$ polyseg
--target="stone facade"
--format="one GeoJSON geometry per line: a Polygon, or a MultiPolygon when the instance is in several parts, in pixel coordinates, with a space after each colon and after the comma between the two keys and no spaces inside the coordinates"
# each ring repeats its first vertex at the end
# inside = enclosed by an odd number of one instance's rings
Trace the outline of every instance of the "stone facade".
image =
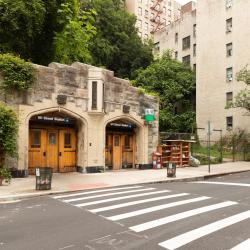
{"type": "Polygon", "coordinates": [[[158,117],[159,113],[158,100],[154,97],[142,94],[134,87],[129,84],[129,81],[114,77],[114,72],[80,63],[75,63],[69,66],[56,63],[52,63],[47,67],[35,65],[37,78],[37,82],[29,91],[22,93],[15,92],[1,95],[0,99],[12,107],[17,112],[19,119],[19,134],[17,143],[19,156],[16,166],[19,169],[28,169],[29,123],[31,117],[37,115],[52,112],[61,112],[70,116],[76,119],[78,124],[77,157],[77,166],[82,168],[100,166],[105,166],[105,132],[106,126],[109,122],[121,119],[128,121],[136,125],[137,129],[137,136],[136,144],[137,150],[135,160],[135,164],[150,164],[152,152],[156,149],[158,142],[158,117]],[[97,82],[97,109],[91,110],[91,85],[93,81],[97,82]],[[154,109],[156,121],[152,124],[146,124],[144,120],[144,112],[145,108],[154,109]],[[63,105],[58,104],[58,95],[63,95],[67,96],[67,102],[63,105]],[[124,104],[130,107],[129,113],[123,111],[124,104]]]}

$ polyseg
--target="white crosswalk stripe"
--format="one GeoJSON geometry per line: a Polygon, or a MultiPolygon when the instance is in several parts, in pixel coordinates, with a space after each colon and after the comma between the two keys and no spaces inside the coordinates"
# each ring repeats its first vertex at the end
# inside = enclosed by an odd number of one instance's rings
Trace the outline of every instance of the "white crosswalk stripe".
{"type": "Polygon", "coordinates": [[[239,222],[250,218],[250,210],[243,212],[229,217],[212,223],[204,226],[185,233],[160,243],[158,244],[162,247],[170,250],[174,250],[189,243],[202,237],[210,234],[224,228],[239,222]]]}
{"type": "Polygon", "coordinates": [[[144,186],[140,186],[136,185],[138,186],[133,186],[117,188],[102,189],[98,190],[91,191],[79,192],[71,194],[63,195],[54,196],[53,198],[55,199],[59,199],[64,198],[78,196],[88,194],[104,192],[114,191],[128,189],[132,189],[141,188],[144,186]]]}
{"type": "Polygon", "coordinates": [[[144,189],[139,189],[126,191],[118,192],[108,193],[99,195],[89,196],[81,197],[72,199],[68,199],[62,201],[64,202],[72,202],[82,200],[97,198],[109,196],[118,195],[129,193],[140,192],[152,190],[156,189],[154,188],[142,188],[144,189]]]}
{"type": "MultiPolygon", "coordinates": [[[[111,210],[124,207],[140,204],[141,204],[149,202],[163,200],[167,199],[180,197],[183,196],[190,195],[187,193],[181,193],[179,194],[169,195],[157,197],[146,199],[129,202],[125,203],[121,203],[121,204],[104,207],[99,208],[95,209],[89,210],[90,212],[95,213],[111,210]]],[[[155,192],[152,194],[157,194],[162,193],[167,191],[157,191],[159,192],[155,192]]],[[[169,192],[168,190],[167,192],[169,192]]]]}
{"type": "Polygon", "coordinates": [[[198,182],[193,182],[191,183],[202,184],[209,184],[222,185],[235,186],[250,187],[250,184],[246,183],[239,183],[225,182],[221,182],[205,181],[196,181],[198,182]]]}
{"type": "MultiPolygon", "coordinates": [[[[224,231],[223,229],[250,218],[250,210],[244,212],[238,211],[236,215],[232,215],[233,211],[228,209],[239,204],[233,201],[226,201],[216,202],[212,197],[204,196],[200,196],[188,193],[171,193],[171,190],[161,190],[156,188],[137,185],[117,188],[106,188],[55,196],[53,198],[70,204],[76,207],[82,208],[86,207],[86,210],[108,220],[113,221],[118,221],[122,220],[122,224],[132,233],[146,232],[148,236],[152,231],[152,236],[159,233],[158,227],[162,230],[169,230],[169,227],[163,227],[171,223],[179,223],[177,228],[183,224],[186,226],[186,220],[191,217],[194,221],[199,219],[203,214],[206,219],[206,214],[211,213],[215,221],[195,229],[189,227],[188,231],[169,239],[163,238],[156,243],[161,247],[170,250],[174,250],[187,244],[196,244],[199,238],[210,235],[219,230],[224,231]],[[170,209],[178,206],[178,212],[173,214],[173,210],[170,209]],[[223,215],[229,216],[222,219],[219,217],[223,215]],[[136,220],[128,220],[134,217],[136,217],[136,220]],[[194,202],[198,205],[193,208],[194,202]]],[[[250,242],[250,238],[233,247],[231,250],[249,250],[250,242]]],[[[156,237],[162,237],[166,234],[160,234],[156,237]]],[[[236,210],[240,209],[237,206],[236,210]]]]}
{"type": "Polygon", "coordinates": [[[232,248],[231,250],[249,250],[250,248],[250,238],[245,241],[232,248]]]}
{"type": "Polygon", "coordinates": [[[90,202],[81,203],[79,204],[75,204],[75,206],[79,207],[83,207],[93,205],[104,203],[110,202],[112,201],[116,201],[125,199],[136,198],[144,196],[152,195],[157,194],[158,191],[155,191],[151,192],[143,193],[131,195],[118,197],[112,198],[101,200],[94,201],[90,202]]]}
{"type": "Polygon", "coordinates": [[[182,205],[191,203],[206,200],[211,198],[209,197],[204,196],[200,197],[191,199],[184,200],[166,204],[151,207],[126,213],[109,217],[106,217],[106,219],[110,220],[115,221],[119,220],[136,216],[157,211],[164,209],[182,205]]]}
{"type": "Polygon", "coordinates": [[[129,228],[132,230],[136,232],[139,232],[154,228],[159,226],[163,225],[180,220],[186,218],[196,215],[211,211],[222,208],[230,206],[237,204],[237,202],[236,202],[226,201],[228,202],[224,202],[199,208],[187,211],[170,216],[169,216],[155,220],[138,225],[129,228]]]}

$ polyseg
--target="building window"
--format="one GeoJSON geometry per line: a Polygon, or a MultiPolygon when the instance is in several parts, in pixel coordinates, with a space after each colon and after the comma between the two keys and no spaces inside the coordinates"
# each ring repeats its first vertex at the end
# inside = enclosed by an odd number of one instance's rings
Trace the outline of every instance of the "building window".
{"type": "Polygon", "coordinates": [[[148,23],[146,21],[145,26],[145,30],[148,31],[148,23]]]}
{"type": "Polygon", "coordinates": [[[163,7],[163,12],[165,15],[166,11],[166,7],[163,7]]]}
{"type": "Polygon", "coordinates": [[[142,15],[142,8],[140,7],[138,7],[138,15],[142,15]]]}
{"type": "Polygon", "coordinates": [[[233,50],[232,52],[233,48],[232,45],[233,47],[232,43],[228,43],[227,45],[226,43],[226,53],[227,57],[228,57],[232,56],[233,50]]]}
{"type": "Polygon", "coordinates": [[[151,32],[155,31],[154,30],[154,25],[151,25],[151,32]]]}
{"type": "Polygon", "coordinates": [[[64,148],[71,148],[71,134],[69,133],[64,133],[64,148]]]}
{"type": "Polygon", "coordinates": [[[97,108],[97,83],[98,82],[94,81],[92,83],[92,110],[98,109],[97,108]]]}
{"type": "Polygon", "coordinates": [[[175,60],[178,60],[178,51],[175,51],[175,60]]]}
{"type": "Polygon", "coordinates": [[[137,20],[137,27],[140,28],[142,27],[142,20],[137,20]]]}
{"type": "Polygon", "coordinates": [[[226,33],[230,33],[232,30],[232,18],[230,18],[226,20],[226,33]]]}
{"type": "Polygon", "coordinates": [[[39,130],[35,131],[32,132],[31,141],[31,148],[40,148],[41,146],[41,131],[39,130]]]}
{"type": "Polygon", "coordinates": [[[165,18],[163,18],[163,25],[166,26],[167,22],[165,18]]]}
{"type": "Polygon", "coordinates": [[[171,11],[172,10],[168,9],[168,16],[171,17],[171,11]]]}
{"type": "Polygon", "coordinates": [[[154,49],[155,51],[159,51],[160,49],[160,42],[156,42],[155,44],[154,42],[154,49]]]}
{"type": "Polygon", "coordinates": [[[178,33],[175,33],[175,43],[179,42],[178,41],[178,33]]]}
{"type": "Polygon", "coordinates": [[[227,82],[229,82],[233,80],[233,68],[231,67],[229,68],[227,68],[226,71],[226,78],[227,82]]]}
{"type": "Polygon", "coordinates": [[[145,10],[145,17],[148,17],[148,13],[149,14],[148,10],[145,10]]]}
{"type": "Polygon", "coordinates": [[[230,117],[226,117],[226,126],[227,130],[232,130],[233,126],[233,118],[231,115],[230,117]]]}
{"type": "Polygon", "coordinates": [[[193,71],[196,72],[196,64],[193,64],[193,71]]]}
{"type": "Polygon", "coordinates": [[[195,39],[196,35],[196,24],[194,24],[193,27],[193,36],[195,39]]]}
{"type": "Polygon", "coordinates": [[[187,56],[186,56],[182,58],[182,62],[187,65],[190,65],[190,55],[189,55],[187,56]]]}
{"type": "Polygon", "coordinates": [[[226,105],[228,105],[232,103],[233,99],[233,92],[227,92],[226,95],[226,105]]]}
{"type": "Polygon", "coordinates": [[[171,6],[171,0],[168,0],[168,6],[171,6]]]}
{"type": "Polygon", "coordinates": [[[193,44],[193,56],[196,57],[196,44],[193,44]]]}
{"type": "Polygon", "coordinates": [[[142,32],[138,32],[139,37],[141,38],[142,36],[142,32]]]}
{"type": "Polygon", "coordinates": [[[227,9],[232,7],[233,3],[233,0],[226,0],[226,7],[227,9]]]}
{"type": "Polygon", "coordinates": [[[190,47],[190,36],[183,38],[183,47],[182,45],[183,49],[183,50],[191,48],[190,47]]]}

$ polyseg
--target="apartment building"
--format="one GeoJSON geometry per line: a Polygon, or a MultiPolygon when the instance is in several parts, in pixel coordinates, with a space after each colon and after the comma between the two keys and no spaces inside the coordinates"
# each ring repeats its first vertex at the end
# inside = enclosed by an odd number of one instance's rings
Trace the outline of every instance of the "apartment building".
{"type": "MultiPolygon", "coordinates": [[[[226,104],[231,101],[238,92],[246,87],[246,84],[237,82],[235,74],[245,66],[250,63],[250,51],[249,47],[250,41],[250,18],[249,14],[250,10],[250,1],[242,0],[198,0],[197,5],[197,59],[196,57],[197,67],[196,75],[197,79],[196,98],[197,123],[198,127],[206,127],[207,120],[211,122],[214,129],[222,129],[223,133],[240,128],[250,131],[250,116],[246,114],[246,111],[242,109],[225,109],[226,104]]],[[[213,132],[212,137],[216,139],[219,135],[213,132]]],[[[199,131],[200,136],[204,136],[204,131],[199,131]]]]}
{"type": "Polygon", "coordinates": [[[168,25],[164,28],[158,31],[154,35],[155,53],[161,55],[168,49],[173,50],[173,55],[175,59],[183,62],[189,65],[195,69],[196,67],[196,7],[195,9],[196,4],[195,2],[191,2],[181,7],[181,17],[177,20],[168,25]]]}
{"type": "Polygon", "coordinates": [[[142,39],[147,39],[153,34],[157,31],[161,29],[175,20],[179,19],[181,5],[173,0],[125,0],[125,4],[128,12],[135,14],[137,18],[137,22],[136,25],[138,29],[139,35],[142,39]]]}
{"type": "MultiPolygon", "coordinates": [[[[250,24],[250,19],[248,14],[250,10],[250,1],[240,0],[198,0],[197,3],[191,2],[181,7],[181,18],[155,34],[154,39],[156,52],[161,54],[167,49],[172,49],[176,59],[188,64],[196,70],[196,103],[197,125],[200,128],[206,128],[209,120],[212,124],[212,128],[220,130],[225,134],[229,131],[239,128],[250,131],[250,118],[243,109],[225,109],[226,105],[231,101],[238,92],[247,86],[243,83],[236,82],[236,73],[250,62],[250,51],[248,47],[250,43],[250,30],[247,28],[250,24]]],[[[198,132],[201,138],[205,138],[207,131],[200,129],[198,132]]],[[[219,132],[215,132],[211,135],[213,140],[219,139],[219,132]]]]}

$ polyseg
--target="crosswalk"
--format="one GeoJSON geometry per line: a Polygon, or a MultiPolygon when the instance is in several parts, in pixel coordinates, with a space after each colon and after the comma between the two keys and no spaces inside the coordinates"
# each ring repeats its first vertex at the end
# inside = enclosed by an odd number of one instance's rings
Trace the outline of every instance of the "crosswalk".
{"type": "MultiPolygon", "coordinates": [[[[189,193],[182,193],[171,190],[160,189],[138,185],[123,187],[107,188],[54,196],[53,198],[76,207],[84,209],[92,213],[105,218],[110,221],[121,223],[130,230],[135,233],[153,236],[157,234],[158,240],[156,244],[159,249],[175,250],[190,244],[197,244],[198,241],[206,237],[214,237],[215,233],[225,233],[228,228],[233,227],[241,222],[246,222],[250,223],[250,210],[240,207],[238,203],[234,201],[220,201],[214,198],[206,196],[200,196],[189,193]],[[178,234],[178,232],[171,232],[171,238],[164,231],[170,228],[166,226],[173,223],[181,228],[182,224],[187,227],[187,230],[178,234]],[[197,220],[197,228],[193,222],[189,224],[185,222],[190,219],[197,220]],[[200,219],[204,217],[204,222],[200,219]],[[159,231],[164,232],[159,235],[159,231]]],[[[224,248],[230,250],[250,250],[250,238],[232,241],[230,248],[224,248]]]]}

